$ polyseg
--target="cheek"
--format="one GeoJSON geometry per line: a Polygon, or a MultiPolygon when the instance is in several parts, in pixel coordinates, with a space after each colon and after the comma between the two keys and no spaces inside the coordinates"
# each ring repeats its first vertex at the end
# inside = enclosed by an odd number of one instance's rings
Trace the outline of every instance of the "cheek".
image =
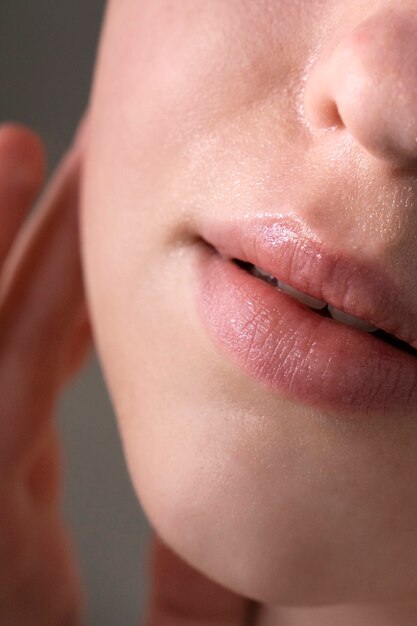
{"type": "MultiPolygon", "coordinates": [[[[82,231],[87,288],[97,348],[110,394],[119,420],[121,435],[133,484],[150,521],[165,540],[184,558],[207,575],[242,594],[268,599],[272,579],[270,552],[276,531],[272,504],[279,509],[281,499],[286,500],[286,466],[296,463],[292,446],[282,447],[280,440],[288,443],[292,435],[280,426],[273,434],[265,422],[271,407],[259,405],[254,384],[237,376],[232,365],[220,358],[202,328],[197,316],[192,285],[194,280],[192,248],[162,253],[148,232],[139,231],[123,211],[113,213],[109,196],[99,198],[102,188],[98,172],[103,172],[96,157],[94,171],[90,170],[84,195],[82,231]],[[271,447],[272,433],[276,446],[271,447]]],[[[282,517],[285,527],[290,520],[282,517]]]]}

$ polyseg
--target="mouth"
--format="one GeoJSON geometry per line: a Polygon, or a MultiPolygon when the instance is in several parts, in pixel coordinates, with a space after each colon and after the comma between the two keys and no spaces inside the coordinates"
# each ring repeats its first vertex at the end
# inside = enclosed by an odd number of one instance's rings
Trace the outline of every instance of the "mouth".
{"type": "Polygon", "coordinates": [[[292,297],[318,315],[322,317],[329,318],[367,333],[371,333],[376,338],[408,354],[417,356],[417,349],[394,335],[389,333],[365,320],[349,314],[325,302],[298,290],[294,287],[286,284],[270,274],[265,270],[251,263],[238,259],[232,259],[232,262],[245,271],[268,284],[273,288],[292,297]]]}
{"type": "Polygon", "coordinates": [[[305,225],[287,215],[282,218],[256,218],[237,223],[213,223],[200,225],[200,254],[197,266],[197,308],[208,333],[223,354],[231,358],[239,368],[273,392],[304,404],[351,415],[385,414],[394,415],[415,414],[417,407],[417,343],[413,337],[417,324],[414,311],[409,309],[409,299],[380,267],[364,265],[343,252],[331,250],[309,231],[305,225]]]}

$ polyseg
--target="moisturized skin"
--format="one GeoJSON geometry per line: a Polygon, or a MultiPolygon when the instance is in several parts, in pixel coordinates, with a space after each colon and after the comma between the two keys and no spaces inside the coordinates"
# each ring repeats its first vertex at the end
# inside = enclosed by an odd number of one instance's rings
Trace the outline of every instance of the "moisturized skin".
{"type": "Polygon", "coordinates": [[[417,621],[417,407],[413,416],[391,411],[370,416],[342,415],[273,392],[245,373],[211,338],[196,307],[200,225],[206,221],[259,215],[296,214],[329,246],[368,264],[377,259],[409,295],[409,309],[417,310],[416,248],[417,224],[417,7],[414,1],[290,0],[116,0],[108,8],[92,97],[90,145],[86,157],[81,226],[87,290],[98,350],[118,418],[132,480],[149,519],[165,542],[188,563],[226,588],[263,605],[258,624],[284,626],[409,625],[417,621]]]}

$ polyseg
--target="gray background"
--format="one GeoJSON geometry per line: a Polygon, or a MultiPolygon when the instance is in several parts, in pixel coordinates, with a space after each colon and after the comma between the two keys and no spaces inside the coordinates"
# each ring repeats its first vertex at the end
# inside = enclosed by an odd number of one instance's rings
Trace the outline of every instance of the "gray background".
{"type": "MultiPolygon", "coordinates": [[[[138,617],[143,615],[147,594],[146,564],[148,556],[149,529],[129,481],[114,417],[96,358],[94,355],[87,368],[74,382],[62,399],[58,416],[66,453],[65,510],[79,554],[88,600],[88,626],[129,626],[138,624],[138,617]]],[[[104,0],[0,0],[0,121],[11,120],[28,124],[41,134],[45,141],[51,170],[69,142],[77,122],[87,102],[104,4],[104,0]]]]}

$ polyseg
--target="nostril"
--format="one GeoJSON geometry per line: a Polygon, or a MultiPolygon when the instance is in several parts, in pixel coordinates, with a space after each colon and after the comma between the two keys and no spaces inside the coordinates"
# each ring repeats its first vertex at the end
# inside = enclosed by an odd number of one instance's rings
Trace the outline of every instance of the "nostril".
{"type": "Polygon", "coordinates": [[[341,116],[335,100],[328,94],[320,93],[319,89],[309,91],[306,101],[305,109],[308,113],[307,117],[310,124],[314,129],[334,130],[346,127],[341,116]]]}
{"type": "Polygon", "coordinates": [[[352,82],[350,63],[346,58],[341,58],[346,56],[345,41],[342,41],[335,49],[317,61],[307,81],[304,97],[304,110],[308,124],[312,130],[344,130],[349,122],[344,119],[344,115],[341,110],[346,102],[346,91],[355,91],[356,97],[359,95],[357,81],[352,82]]]}
{"type": "Polygon", "coordinates": [[[314,81],[314,85],[307,89],[305,95],[304,110],[308,126],[313,130],[337,130],[345,127],[343,120],[336,102],[332,96],[330,90],[326,84],[324,75],[321,78],[314,81]]]}

